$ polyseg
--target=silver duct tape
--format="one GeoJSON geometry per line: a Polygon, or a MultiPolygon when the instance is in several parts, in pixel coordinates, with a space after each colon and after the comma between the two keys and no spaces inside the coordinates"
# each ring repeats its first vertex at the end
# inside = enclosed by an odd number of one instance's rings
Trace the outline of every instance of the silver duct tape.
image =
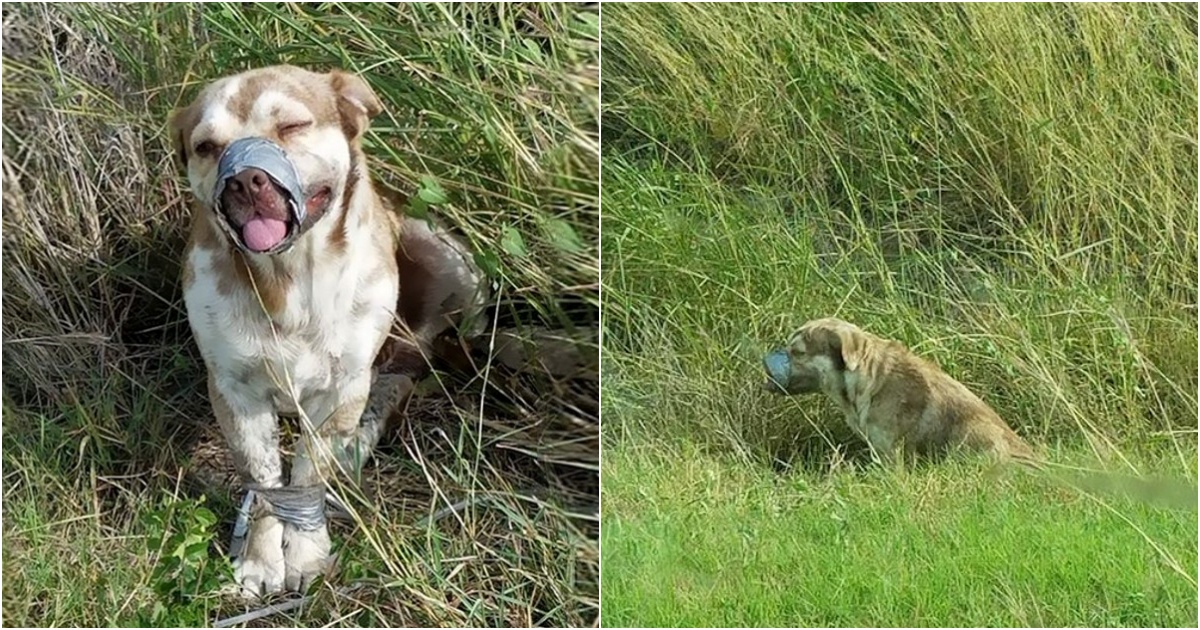
{"type": "MultiPolygon", "coordinates": [[[[318,518],[309,506],[300,511],[284,509],[283,516],[268,495],[262,493],[262,489],[248,489],[237,512],[229,547],[229,557],[236,558],[241,555],[249,529],[252,504],[255,498],[261,495],[271,508],[276,517],[309,531],[319,528],[318,518]]],[[[322,500],[328,503],[331,513],[321,512],[319,519],[322,524],[330,517],[343,520],[354,520],[348,508],[335,494],[325,493],[322,500]]],[[[324,486],[309,486],[308,488],[320,489],[324,486]]],[[[311,496],[304,499],[311,500],[311,496]]]]}
{"type": "Polygon", "coordinates": [[[325,513],[325,500],[326,490],[323,484],[303,486],[286,486],[273,488],[255,487],[250,489],[269,504],[274,515],[283,522],[291,524],[302,530],[311,531],[324,527],[326,522],[325,513]]]}
{"type": "Polygon", "coordinates": [[[281,147],[268,139],[257,137],[247,137],[236,140],[228,145],[219,157],[217,182],[214,189],[213,206],[219,208],[221,197],[229,180],[233,177],[250,168],[256,168],[262,170],[281,188],[287,193],[295,220],[299,223],[305,221],[306,207],[304,192],[297,169],[281,147]]]}
{"type": "Polygon", "coordinates": [[[764,363],[772,381],[781,386],[786,386],[790,377],[790,358],[786,350],[775,350],[764,357],[764,363]]]}
{"type": "Polygon", "coordinates": [[[250,509],[252,505],[255,494],[254,490],[249,490],[246,494],[238,510],[234,526],[229,549],[229,556],[233,558],[240,557],[249,528],[250,509]]]}

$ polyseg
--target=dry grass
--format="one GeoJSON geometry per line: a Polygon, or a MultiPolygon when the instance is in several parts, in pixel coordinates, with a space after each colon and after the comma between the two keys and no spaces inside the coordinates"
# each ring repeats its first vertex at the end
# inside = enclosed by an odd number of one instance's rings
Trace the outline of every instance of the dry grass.
{"type": "Polygon", "coordinates": [[[202,368],[189,337],[177,280],[188,212],[185,184],[174,169],[163,130],[168,110],[185,102],[206,80],[253,66],[282,62],[363,71],[389,108],[366,139],[374,171],[386,184],[410,193],[424,176],[438,178],[452,200],[434,211],[466,234],[499,287],[493,321],[518,332],[550,327],[567,335],[584,368],[569,379],[503,369],[445,376],[429,384],[369,474],[353,534],[342,530],[341,574],[320,589],[312,604],[267,622],[348,625],[586,625],[596,621],[598,421],[594,331],[597,317],[598,23],[595,7],[534,4],[517,6],[283,5],[25,5],[3,8],[3,99],[4,619],[6,624],[64,625],[195,624],[240,611],[240,605],[207,593],[162,594],[157,555],[146,553],[147,523],[163,505],[198,505],[200,493],[222,521],[212,528],[184,508],[172,526],[216,536],[205,556],[222,553],[233,503],[211,435],[202,368]],[[421,528],[417,520],[464,498],[469,507],[421,528]]]}

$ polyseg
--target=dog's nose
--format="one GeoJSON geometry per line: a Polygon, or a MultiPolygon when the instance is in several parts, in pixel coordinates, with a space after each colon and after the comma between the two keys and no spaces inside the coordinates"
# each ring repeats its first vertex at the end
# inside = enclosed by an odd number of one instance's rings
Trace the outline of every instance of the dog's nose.
{"type": "Polygon", "coordinates": [[[765,356],[763,360],[763,364],[766,371],[772,380],[778,384],[782,385],[787,383],[790,375],[790,358],[786,349],[776,349],[765,356]]]}
{"type": "Polygon", "coordinates": [[[227,185],[228,190],[244,203],[248,203],[260,196],[269,184],[269,178],[263,170],[255,168],[248,168],[230,179],[227,185]]]}

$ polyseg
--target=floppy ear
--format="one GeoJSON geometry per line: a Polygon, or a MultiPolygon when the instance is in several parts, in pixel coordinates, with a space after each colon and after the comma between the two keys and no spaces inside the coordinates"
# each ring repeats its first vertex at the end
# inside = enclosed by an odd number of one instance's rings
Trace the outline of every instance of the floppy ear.
{"type": "Polygon", "coordinates": [[[847,371],[854,371],[858,368],[864,347],[862,336],[855,330],[848,328],[838,328],[835,332],[835,337],[839,348],[847,371]]]}
{"type": "Polygon", "coordinates": [[[338,109],[346,136],[353,138],[359,136],[366,128],[366,121],[384,111],[381,103],[367,82],[359,76],[334,69],[330,74],[331,85],[338,95],[338,109]]]}
{"type": "Polygon", "coordinates": [[[186,174],[188,157],[188,136],[194,123],[194,115],[192,106],[173,110],[169,117],[168,130],[172,147],[173,158],[178,168],[186,174]]]}
{"type": "Polygon", "coordinates": [[[820,348],[836,360],[840,359],[843,369],[847,371],[853,371],[858,368],[863,350],[863,341],[858,331],[850,327],[820,322],[808,330],[809,342],[820,348]]]}

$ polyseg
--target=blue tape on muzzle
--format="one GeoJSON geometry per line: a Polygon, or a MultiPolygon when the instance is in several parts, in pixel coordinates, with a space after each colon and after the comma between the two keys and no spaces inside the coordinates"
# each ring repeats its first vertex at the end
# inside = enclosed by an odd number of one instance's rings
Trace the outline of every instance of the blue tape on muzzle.
{"type": "MultiPolygon", "coordinates": [[[[218,174],[212,202],[214,208],[221,212],[221,199],[228,183],[232,178],[251,168],[262,170],[283,193],[291,211],[292,225],[289,229],[289,235],[276,249],[282,249],[292,241],[306,218],[307,206],[303,188],[298,171],[281,146],[267,139],[259,137],[245,137],[230,143],[221,154],[218,163],[218,174]]],[[[235,239],[240,242],[240,235],[234,234],[235,239]]]]}
{"type": "Polygon", "coordinates": [[[771,352],[764,357],[764,366],[772,382],[782,388],[786,388],[790,379],[790,358],[786,350],[780,349],[771,352]]]}

